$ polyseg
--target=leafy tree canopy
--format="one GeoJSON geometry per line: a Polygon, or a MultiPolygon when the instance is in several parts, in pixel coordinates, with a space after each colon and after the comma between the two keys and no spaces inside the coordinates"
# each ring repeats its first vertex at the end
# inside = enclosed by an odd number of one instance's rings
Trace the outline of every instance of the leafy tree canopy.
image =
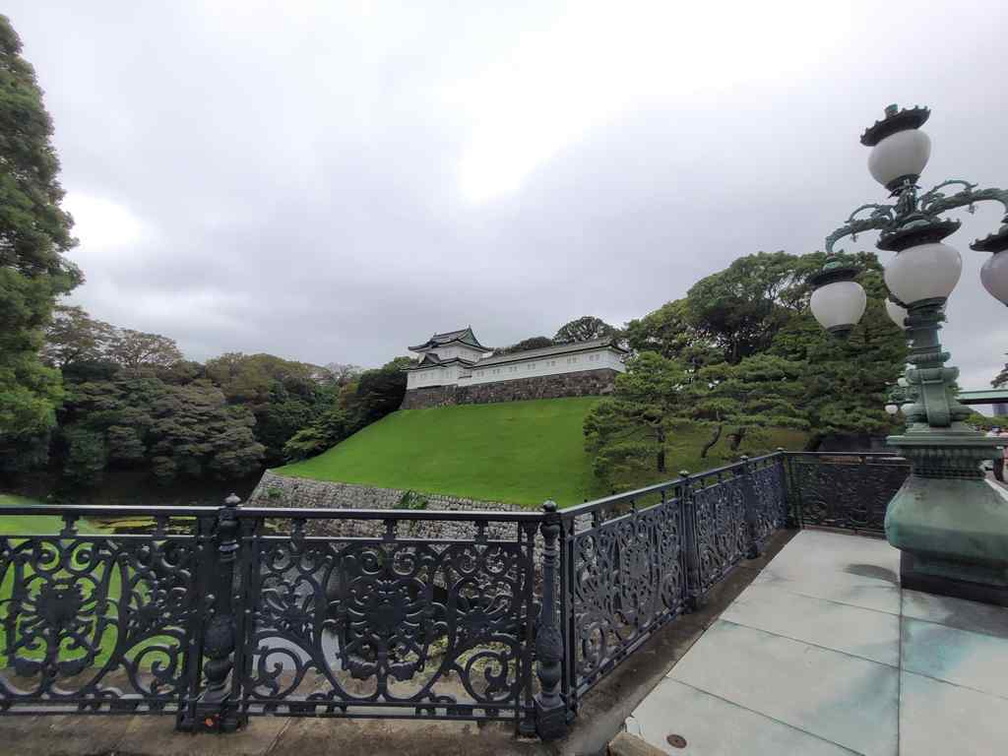
{"type": "Polygon", "coordinates": [[[510,354],[525,351],[553,346],[555,341],[545,336],[534,336],[522,340],[510,346],[499,348],[494,350],[494,355],[499,355],[510,354]]]}
{"type": "Polygon", "coordinates": [[[615,337],[619,335],[619,330],[599,318],[592,316],[583,316],[561,326],[553,338],[554,343],[567,343],[588,341],[609,336],[615,337]]]}
{"type": "Polygon", "coordinates": [[[706,277],[694,285],[687,294],[686,317],[699,334],[720,347],[727,362],[736,363],[745,357],[767,348],[776,333],[789,318],[805,309],[809,295],[808,276],[822,266],[813,255],[797,257],[782,252],[770,253],[761,252],[736,259],[724,270],[706,277]]]}
{"type": "Polygon", "coordinates": [[[82,280],[78,269],[63,257],[76,243],[71,235],[72,219],[59,205],[64,193],[58,182],[59,164],[51,139],[53,128],[31,65],[21,57],[22,44],[6,16],[0,15],[0,472],[21,469],[38,460],[40,449],[44,455],[47,434],[55,423],[55,409],[62,397],[58,372],[44,366],[39,359],[43,329],[47,323],[56,297],[74,288],[82,280]]]}

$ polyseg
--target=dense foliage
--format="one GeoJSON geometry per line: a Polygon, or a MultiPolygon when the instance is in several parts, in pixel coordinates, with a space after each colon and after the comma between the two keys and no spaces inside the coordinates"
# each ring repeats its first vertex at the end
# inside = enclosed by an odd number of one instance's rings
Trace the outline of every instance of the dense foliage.
{"type": "Polygon", "coordinates": [[[627,325],[626,339],[633,352],[627,372],[617,378],[614,395],[597,406],[585,422],[586,447],[593,456],[596,474],[606,478],[635,467],[665,472],[666,449],[673,434],[686,427],[706,426],[709,432],[699,451],[702,459],[714,448],[722,459],[737,456],[745,439],[761,441],[770,428],[808,431],[811,449],[828,436],[866,436],[883,434],[893,426],[884,409],[886,390],[898,377],[907,356],[903,333],[887,318],[882,305],[885,291],[879,263],[873,254],[858,254],[855,261],[863,272],[858,278],[868,293],[869,305],[863,320],[845,342],[826,335],[807,311],[810,274],[820,269],[825,259],[821,253],[797,256],[779,253],[759,253],[738,259],[725,270],[705,278],[691,288],[684,299],[674,301],[627,325]]]}
{"type": "Polygon", "coordinates": [[[184,359],[175,341],[166,336],[117,327],[90,317],[80,306],[56,306],[41,352],[44,363],[62,377],[64,397],[54,434],[35,453],[40,462],[46,461],[66,491],[98,486],[110,470],[142,471],[151,479],[165,484],[183,480],[237,479],[292,458],[325,450],[355,431],[398,408],[405,390],[404,357],[379,370],[363,371],[351,365],[316,366],[264,354],[227,353],[202,364],[184,359]]]}
{"type": "Polygon", "coordinates": [[[555,343],[583,342],[605,337],[618,337],[620,333],[618,329],[598,318],[593,316],[583,316],[561,326],[553,337],[555,343]]]}
{"type": "Polygon", "coordinates": [[[59,163],[51,142],[53,128],[31,65],[21,57],[21,41],[5,16],[0,15],[0,472],[27,468],[44,457],[48,434],[55,424],[55,411],[63,395],[58,372],[43,365],[38,356],[45,328],[56,298],[81,282],[80,272],[62,256],[76,244],[71,235],[72,218],[58,206],[64,193],[58,181],[59,163]]]}

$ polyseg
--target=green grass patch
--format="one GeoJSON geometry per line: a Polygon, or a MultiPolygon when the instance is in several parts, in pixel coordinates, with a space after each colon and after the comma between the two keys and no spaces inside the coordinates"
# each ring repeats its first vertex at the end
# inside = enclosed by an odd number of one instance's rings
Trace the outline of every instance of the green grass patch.
{"type": "Polygon", "coordinates": [[[601,493],[585,451],[582,429],[585,417],[598,397],[524,401],[399,411],[382,419],[317,457],[273,470],[276,474],[462,496],[480,500],[501,501],[535,507],[550,498],[565,507],[601,493]]]}
{"type": "MultiPolygon", "coordinates": [[[[65,526],[61,517],[54,515],[14,515],[4,514],[3,507],[10,506],[41,505],[41,502],[17,495],[0,493],[0,535],[8,536],[31,535],[41,534],[45,535],[59,533],[65,526]]],[[[98,534],[112,531],[108,528],[83,519],[77,521],[77,531],[82,534],[98,534]]]]}
{"type": "Polygon", "coordinates": [[[699,453],[711,434],[710,427],[686,425],[669,436],[665,473],[658,473],[647,458],[611,476],[608,485],[594,477],[591,458],[584,449],[583,422],[599,397],[524,401],[399,411],[366,428],[319,456],[272,470],[281,475],[462,496],[479,500],[500,501],[536,507],[549,498],[566,507],[589,499],[670,479],[682,468],[696,473],[722,465],[744,452],[753,456],[779,448],[803,449],[808,434],[787,429],[752,429],[738,452],[728,449],[728,429],[704,459],[699,453]]]}
{"type": "MultiPolygon", "coordinates": [[[[76,586],[84,604],[94,610],[100,593],[110,602],[101,616],[107,618],[115,616],[124,600],[121,567],[103,560],[86,578],[72,577],[68,570],[57,570],[53,576],[57,582],[76,586]]],[[[14,537],[10,543],[15,549],[27,540],[24,536],[52,536],[61,532],[64,526],[63,519],[55,515],[3,515],[3,506],[36,505],[42,502],[11,494],[0,494],[0,536],[14,537]]],[[[154,518],[123,517],[94,520],[82,519],[77,521],[76,528],[79,535],[99,535],[153,528],[154,518]]],[[[13,659],[7,640],[7,617],[10,610],[16,569],[9,565],[0,581],[0,668],[11,667],[13,659]]],[[[99,652],[87,667],[92,669],[102,667],[114,650],[117,642],[116,627],[108,626],[96,640],[99,652]]],[[[28,563],[23,569],[22,579],[32,602],[37,602],[48,581],[37,577],[28,563]]],[[[129,651],[129,657],[135,658],[146,649],[165,645],[178,646],[178,641],[172,637],[156,635],[136,643],[129,651]]],[[[83,661],[86,653],[65,637],[59,652],[60,662],[83,661]]],[[[18,649],[17,656],[25,660],[41,661],[46,653],[44,644],[18,649]]],[[[150,589],[145,580],[140,582],[132,589],[141,604],[146,602],[150,589]]],[[[164,653],[148,653],[143,660],[140,668],[147,669],[159,659],[166,660],[164,653]]],[[[88,621],[84,635],[92,640],[97,620],[92,616],[88,621]]],[[[128,576],[133,579],[133,568],[127,568],[128,576]]]]}
{"type": "Polygon", "coordinates": [[[704,444],[711,438],[712,429],[704,426],[685,424],[670,435],[666,447],[666,473],[657,473],[652,459],[636,460],[636,464],[613,473],[611,487],[617,491],[631,490],[675,478],[681,469],[693,473],[699,473],[734,462],[742,453],[753,457],[772,452],[779,448],[796,451],[804,449],[808,438],[807,432],[785,428],[752,428],[737,451],[731,451],[727,435],[730,429],[725,429],[719,441],[708,452],[706,457],[700,457],[704,444]]]}

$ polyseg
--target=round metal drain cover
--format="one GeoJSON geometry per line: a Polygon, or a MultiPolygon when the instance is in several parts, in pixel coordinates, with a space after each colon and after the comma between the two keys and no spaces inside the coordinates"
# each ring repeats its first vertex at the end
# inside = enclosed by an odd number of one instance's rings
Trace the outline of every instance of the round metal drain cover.
{"type": "Polygon", "coordinates": [[[666,739],[669,745],[675,748],[685,748],[687,744],[686,739],[680,735],[676,734],[669,734],[666,739]]]}

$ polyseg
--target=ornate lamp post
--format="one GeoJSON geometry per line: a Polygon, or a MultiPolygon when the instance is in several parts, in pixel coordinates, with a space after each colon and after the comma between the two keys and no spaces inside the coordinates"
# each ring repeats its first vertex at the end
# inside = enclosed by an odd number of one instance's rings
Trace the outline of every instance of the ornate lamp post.
{"type": "MultiPolygon", "coordinates": [[[[945,365],[949,357],[938,338],[946,301],[961,276],[960,253],[942,241],[959,228],[961,222],[939,216],[957,207],[972,210],[976,201],[996,200],[1008,210],[1008,191],[980,188],[961,180],[945,181],[919,196],[917,182],[930,156],[930,139],[920,128],[931,114],[927,108],[900,109],[891,104],[884,117],[863,133],[861,143],[870,147],[869,171],[896,198],[893,204],[865,204],[854,211],[845,224],[826,237],[826,254],[833,255],[835,241],[868,230],[881,231],[877,248],[897,253],[886,266],[884,278],[891,296],[885,307],[890,317],[906,331],[910,347],[901,408],[908,424],[904,433],[886,440],[910,460],[913,472],[889,504],[885,522],[887,540],[902,551],[901,580],[904,587],[1008,605],[1008,504],[985,482],[980,463],[998,454],[993,441],[964,423],[971,411],[956,400],[958,369],[945,365]],[[953,193],[943,193],[947,187],[959,188],[953,193]]],[[[810,306],[816,319],[832,333],[843,336],[852,331],[864,310],[865,293],[853,279],[857,271],[834,257],[816,274],[810,306]]],[[[983,285],[996,298],[1008,305],[1008,214],[996,232],[970,245],[974,250],[994,253],[980,272],[983,285]]]]}

